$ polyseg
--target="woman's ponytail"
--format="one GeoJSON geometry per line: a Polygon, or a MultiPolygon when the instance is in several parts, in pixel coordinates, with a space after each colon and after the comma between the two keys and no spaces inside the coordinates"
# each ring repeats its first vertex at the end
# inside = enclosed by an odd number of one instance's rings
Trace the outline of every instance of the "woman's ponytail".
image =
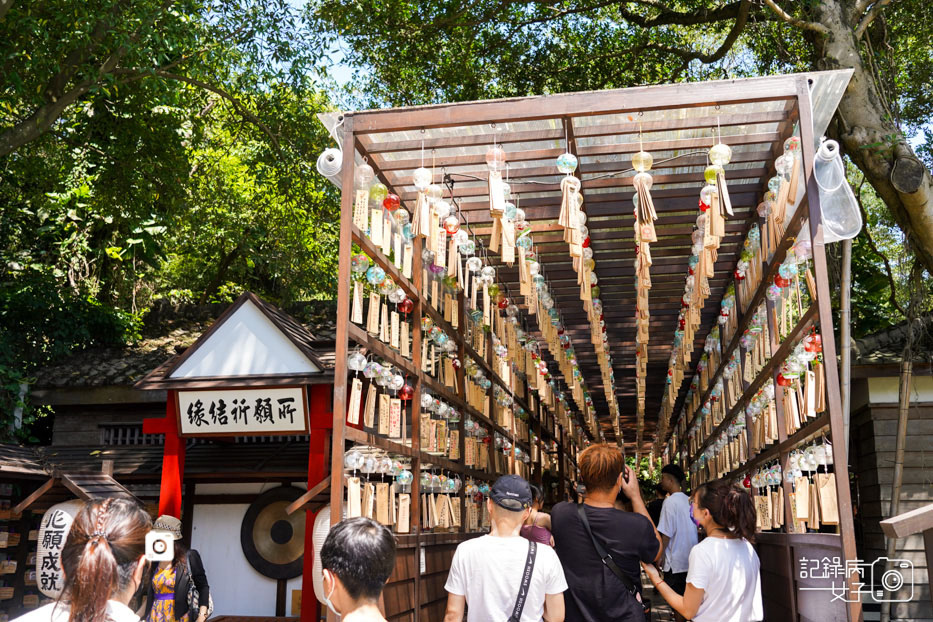
{"type": "Polygon", "coordinates": [[[106,602],[128,587],[140,557],[145,553],[145,537],[151,527],[151,519],[136,503],[126,500],[109,498],[87,504],[76,517],[62,552],[62,565],[65,575],[63,599],[70,607],[69,622],[106,622],[109,618],[106,602]]]}
{"type": "Polygon", "coordinates": [[[727,522],[726,526],[737,534],[750,542],[754,542],[757,522],[756,510],[749,494],[745,491],[730,485],[726,494],[724,508],[724,518],[727,522]]]}
{"type": "Polygon", "coordinates": [[[709,511],[714,521],[719,525],[731,531],[736,535],[754,543],[757,520],[756,510],[749,493],[721,479],[701,485],[696,492],[697,501],[700,507],[709,511]]]}

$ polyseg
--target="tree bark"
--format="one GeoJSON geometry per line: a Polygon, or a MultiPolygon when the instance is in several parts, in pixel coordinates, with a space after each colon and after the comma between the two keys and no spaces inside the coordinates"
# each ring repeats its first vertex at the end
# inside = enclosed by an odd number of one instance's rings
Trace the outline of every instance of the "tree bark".
{"type": "Polygon", "coordinates": [[[807,33],[814,50],[813,64],[818,69],[852,68],[854,73],[837,111],[841,123],[830,127],[830,135],[841,143],[846,153],[858,167],[889,209],[902,231],[906,234],[912,249],[928,270],[933,272],[933,203],[929,200],[933,194],[933,178],[917,157],[895,121],[887,111],[869,68],[864,65],[859,50],[859,43],[842,1],[818,3],[815,7],[820,23],[830,31],[826,36],[807,33]]]}
{"type": "Polygon", "coordinates": [[[67,108],[88,92],[91,84],[82,84],[72,89],[61,97],[48,102],[39,108],[28,118],[18,123],[0,136],[0,157],[3,157],[15,151],[20,147],[38,138],[47,132],[52,125],[56,122],[67,108]]]}
{"type": "Polygon", "coordinates": [[[0,0],[0,19],[1,21],[12,6],[15,0],[0,0]]]}
{"type": "Polygon", "coordinates": [[[198,304],[206,304],[210,298],[219,288],[222,283],[223,279],[232,263],[234,259],[238,256],[242,249],[242,245],[238,245],[229,252],[223,255],[220,262],[216,273],[204,290],[198,301],[198,304]]]}

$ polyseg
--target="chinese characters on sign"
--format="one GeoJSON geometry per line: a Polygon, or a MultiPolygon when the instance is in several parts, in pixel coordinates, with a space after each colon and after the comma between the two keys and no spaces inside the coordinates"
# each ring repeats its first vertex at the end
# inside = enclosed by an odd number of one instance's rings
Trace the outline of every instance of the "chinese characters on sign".
{"type": "Polygon", "coordinates": [[[869,595],[874,602],[910,602],[913,598],[913,565],[909,560],[881,557],[869,563],[858,560],[842,560],[838,557],[814,559],[803,557],[798,560],[798,579],[808,585],[799,588],[804,591],[825,591],[830,593],[833,601],[855,602],[862,600],[862,594],[869,595]],[[847,584],[847,577],[853,577],[851,584],[847,584]]]}
{"type": "Polygon", "coordinates": [[[82,506],[83,502],[75,500],[56,505],[48,509],[42,519],[39,532],[36,557],[36,574],[37,586],[44,595],[55,599],[61,594],[64,580],[61,564],[61,553],[75,516],[82,506]]]}
{"type": "Polygon", "coordinates": [[[269,387],[263,388],[206,390],[202,391],[178,391],[180,429],[182,436],[194,436],[212,434],[244,435],[249,434],[263,435],[289,433],[299,433],[307,431],[307,402],[304,390],[300,387],[269,387]]]}

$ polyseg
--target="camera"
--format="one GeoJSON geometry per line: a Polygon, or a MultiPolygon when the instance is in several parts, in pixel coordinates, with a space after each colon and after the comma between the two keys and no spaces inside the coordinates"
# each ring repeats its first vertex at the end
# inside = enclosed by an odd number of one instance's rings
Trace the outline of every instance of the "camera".
{"type": "Polygon", "coordinates": [[[152,562],[171,561],[174,557],[174,536],[169,532],[151,531],[146,534],[145,545],[145,556],[148,561],[152,562]]]}
{"type": "Polygon", "coordinates": [[[914,591],[913,580],[913,564],[907,559],[892,559],[885,557],[879,557],[871,565],[871,575],[872,597],[876,602],[908,602],[912,600],[914,591]],[[904,589],[901,597],[896,597],[895,592],[904,589]],[[885,597],[885,591],[890,592],[889,598],[885,597]]]}

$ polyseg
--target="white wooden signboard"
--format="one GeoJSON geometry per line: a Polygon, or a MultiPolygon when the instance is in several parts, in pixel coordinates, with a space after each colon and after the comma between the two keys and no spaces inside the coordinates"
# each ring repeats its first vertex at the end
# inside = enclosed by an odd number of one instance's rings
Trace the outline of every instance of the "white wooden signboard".
{"type": "Polygon", "coordinates": [[[180,436],[232,436],[292,434],[308,432],[308,411],[306,390],[302,387],[264,387],[256,388],[177,391],[177,402],[180,436]]]}

